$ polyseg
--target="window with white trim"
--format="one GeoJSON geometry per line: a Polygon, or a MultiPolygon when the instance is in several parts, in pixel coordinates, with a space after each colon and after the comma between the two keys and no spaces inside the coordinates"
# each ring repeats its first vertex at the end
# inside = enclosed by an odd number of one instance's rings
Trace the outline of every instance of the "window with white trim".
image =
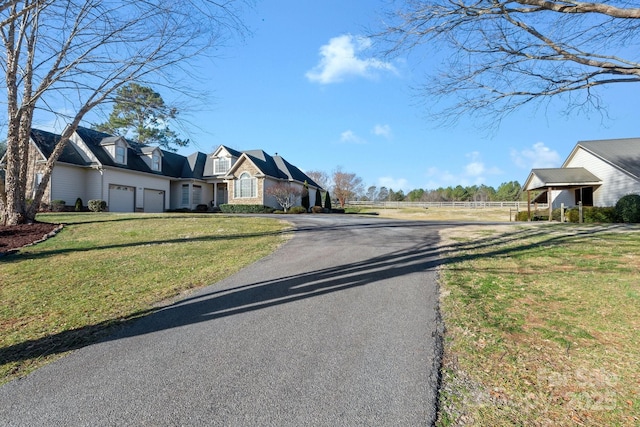
{"type": "Polygon", "coordinates": [[[197,205],[201,204],[202,196],[202,187],[198,185],[194,185],[193,188],[192,195],[193,205],[197,205]]]}
{"type": "Polygon", "coordinates": [[[34,198],[38,187],[42,181],[43,177],[43,173],[36,173],[34,178],[33,185],[32,193],[34,198]]]}
{"type": "Polygon", "coordinates": [[[182,184],[181,199],[181,205],[184,206],[189,206],[189,186],[188,184],[184,184],[183,186],[182,184]]]}
{"type": "Polygon", "coordinates": [[[119,144],[116,144],[115,149],[115,161],[118,163],[122,164],[126,164],[126,147],[123,146],[119,144]]]}
{"type": "Polygon", "coordinates": [[[221,174],[226,173],[230,169],[231,159],[227,158],[216,158],[218,159],[214,159],[214,174],[221,174]]]}
{"type": "Polygon", "coordinates": [[[160,171],[161,169],[161,157],[159,153],[157,152],[153,152],[152,157],[152,170],[155,171],[160,171]]]}
{"type": "Polygon", "coordinates": [[[234,188],[234,198],[255,198],[257,193],[257,179],[252,177],[248,172],[243,172],[235,183],[234,188]]]}

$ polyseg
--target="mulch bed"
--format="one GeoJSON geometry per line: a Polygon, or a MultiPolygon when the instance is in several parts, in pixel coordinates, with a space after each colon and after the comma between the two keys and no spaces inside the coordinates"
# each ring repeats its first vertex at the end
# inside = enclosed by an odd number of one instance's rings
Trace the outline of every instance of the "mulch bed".
{"type": "Polygon", "coordinates": [[[60,228],[60,224],[55,224],[39,222],[29,224],[23,224],[12,226],[0,226],[0,255],[10,252],[23,247],[43,240],[55,234],[60,228]]]}

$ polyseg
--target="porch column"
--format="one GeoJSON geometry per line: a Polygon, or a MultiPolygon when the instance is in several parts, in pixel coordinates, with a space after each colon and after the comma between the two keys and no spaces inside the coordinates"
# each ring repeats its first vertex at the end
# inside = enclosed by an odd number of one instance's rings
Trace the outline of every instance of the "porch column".
{"type": "Polygon", "coordinates": [[[531,219],[531,190],[527,190],[527,206],[528,220],[530,223],[531,219]]]}
{"type": "Polygon", "coordinates": [[[549,209],[548,213],[549,217],[548,221],[551,222],[552,220],[552,213],[553,209],[552,204],[552,187],[548,187],[548,198],[547,196],[548,202],[548,209],[549,209]]]}

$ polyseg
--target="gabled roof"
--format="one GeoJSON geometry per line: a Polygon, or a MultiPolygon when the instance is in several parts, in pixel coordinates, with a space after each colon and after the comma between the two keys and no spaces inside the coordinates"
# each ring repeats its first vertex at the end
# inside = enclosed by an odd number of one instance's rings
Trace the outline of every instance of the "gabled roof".
{"type": "MultiPolygon", "coordinates": [[[[163,156],[162,159],[162,173],[163,175],[175,178],[183,178],[182,174],[185,167],[186,160],[184,156],[173,152],[166,151],[162,151],[163,156]]],[[[191,176],[186,177],[191,179],[191,176]]]]}
{"type": "MultiPolygon", "coordinates": [[[[158,147],[139,143],[91,129],[79,126],[76,130],[77,134],[101,165],[114,167],[183,179],[200,179],[213,176],[206,171],[212,171],[212,155],[207,155],[201,152],[196,152],[186,157],[174,152],[162,150],[158,147]],[[124,141],[127,145],[127,164],[123,165],[115,162],[104,146],[114,144],[119,140],[124,141]],[[162,171],[153,171],[142,157],[153,152],[158,149],[162,156],[162,171]]],[[[213,154],[219,153],[223,149],[233,156],[239,159],[243,157],[250,161],[266,176],[284,180],[294,180],[302,183],[306,181],[311,186],[322,188],[299,169],[288,162],[279,155],[271,156],[262,150],[252,150],[243,152],[221,145],[213,154]]],[[[61,136],[49,132],[33,129],[31,133],[32,139],[45,158],[49,158],[61,136]]],[[[90,166],[72,144],[67,144],[61,156],[58,161],[85,166],[90,166]]],[[[236,162],[232,169],[237,165],[242,162],[236,162]]]]}
{"type": "Polygon", "coordinates": [[[196,152],[187,157],[183,167],[181,178],[189,178],[202,179],[204,175],[206,160],[207,162],[207,157],[204,153],[196,152]]]}
{"type": "Polygon", "coordinates": [[[225,145],[219,145],[216,149],[211,155],[213,157],[217,156],[220,152],[220,151],[225,150],[232,156],[239,158],[242,154],[242,152],[229,147],[225,145]]]}
{"type": "Polygon", "coordinates": [[[274,158],[275,162],[279,169],[287,175],[291,179],[301,182],[307,181],[308,185],[316,187],[321,189],[320,185],[319,185],[298,168],[288,162],[280,156],[276,155],[274,158]]]}
{"type": "Polygon", "coordinates": [[[575,154],[579,147],[626,173],[640,180],[640,138],[625,138],[623,139],[580,141],[576,146],[565,162],[563,166],[567,164],[575,154]]]}
{"type": "Polygon", "coordinates": [[[278,155],[272,156],[261,150],[250,150],[244,152],[238,161],[232,167],[228,173],[232,173],[235,168],[240,164],[243,157],[253,163],[263,175],[282,180],[303,182],[307,181],[308,185],[320,188],[322,188],[298,168],[294,166],[278,155]]]}
{"type": "MultiPolygon", "coordinates": [[[[32,140],[43,155],[47,159],[50,157],[54,150],[56,145],[60,140],[61,136],[56,134],[36,129],[32,129],[30,135],[32,140]]],[[[88,164],[72,145],[73,144],[67,143],[62,153],[58,159],[59,162],[87,166],[88,164]]]]}
{"type": "Polygon", "coordinates": [[[123,138],[128,144],[127,165],[116,163],[109,154],[102,146],[106,143],[113,143],[122,137],[115,137],[109,134],[102,132],[78,126],[76,132],[97,159],[101,165],[106,166],[118,167],[143,172],[159,174],[161,172],[154,172],[138,154],[141,153],[142,144],[138,144],[127,140],[123,138]]]}
{"type": "Polygon", "coordinates": [[[232,157],[239,158],[242,154],[242,152],[236,150],[224,145],[219,145],[214,152],[207,156],[206,155],[205,163],[203,167],[203,175],[209,176],[213,176],[214,165],[213,167],[214,157],[218,157],[221,151],[226,150],[232,157]]]}
{"type": "Polygon", "coordinates": [[[598,185],[602,184],[601,180],[586,169],[581,167],[576,168],[556,168],[532,169],[532,170],[523,187],[525,191],[529,190],[544,189],[550,187],[578,187],[598,185]]]}

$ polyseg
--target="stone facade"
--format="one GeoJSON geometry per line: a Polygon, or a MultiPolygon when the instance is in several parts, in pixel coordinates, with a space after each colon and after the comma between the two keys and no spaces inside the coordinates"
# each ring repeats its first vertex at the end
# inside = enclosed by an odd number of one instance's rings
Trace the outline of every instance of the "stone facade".
{"type": "Polygon", "coordinates": [[[249,204],[264,205],[264,177],[256,177],[261,174],[260,170],[250,162],[244,160],[236,169],[233,175],[233,180],[229,181],[230,185],[229,190],[229,204],[249,204]],[[256,179],[256,198],[235,198],[235,186],[238,182],[238,178],[245,172],[249,173],[251,177],[256,179]]]}

